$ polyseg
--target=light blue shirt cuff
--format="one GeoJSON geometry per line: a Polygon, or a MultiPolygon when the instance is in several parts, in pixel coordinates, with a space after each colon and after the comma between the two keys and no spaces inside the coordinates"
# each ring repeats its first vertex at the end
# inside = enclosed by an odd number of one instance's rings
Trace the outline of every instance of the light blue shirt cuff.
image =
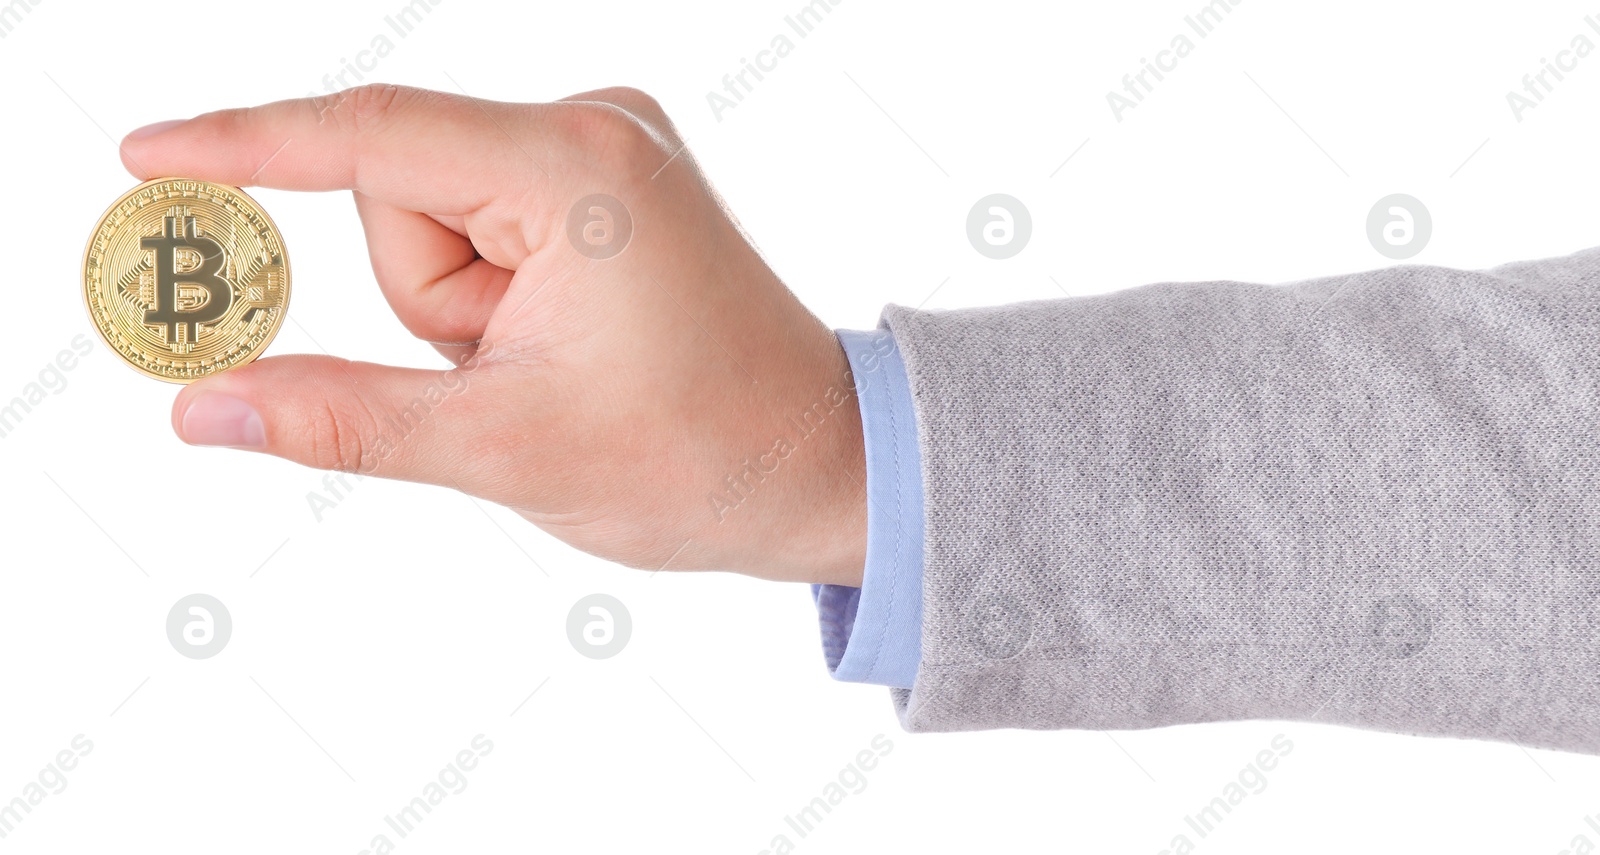
{"type": "Polygon", "coordinates": [[[813,584],[813,594],[819,612],[825,660],[835,679],[905,688],[912,687],[921,659],[922,589],[924,521],[920,454],[909,382],[894,337],[886,328],[868,332],[841,330],[836,333],[850,364],[860,408],[866,454],[866,487],[868,502],[867,555],[862,588],[813,584]]]}

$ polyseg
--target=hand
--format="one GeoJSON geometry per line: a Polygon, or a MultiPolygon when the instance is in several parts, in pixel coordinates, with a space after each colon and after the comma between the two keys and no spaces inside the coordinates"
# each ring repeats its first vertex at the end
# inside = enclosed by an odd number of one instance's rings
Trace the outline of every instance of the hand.
{"type": "Polygon", "coordinates": [[[846,360],[833,334],[783,286],[708,184],[662,109],[643,92],[610,88],[547,104],[497,103],[393,86],[368,86],[335,95],[218,112],[134,131],[123,143],[124,164],[138,177],[183,176],[236,185],[311,191],[353,190],[378,285],[402,324],[456,364],[437,370],[408,369],[313,355],[274,356],[191,384],[174,401],[173,427],[187,443],[255,449],[309,466],[445,485],[506,505],[539,527],[585,551],[637,568],[727,569],[765,578],[859,584],[865,553],[866,508],[861,424],[846,360]],[[602,203],[574,205],[596,193],[621,202],[609,213],[602,203]]]}

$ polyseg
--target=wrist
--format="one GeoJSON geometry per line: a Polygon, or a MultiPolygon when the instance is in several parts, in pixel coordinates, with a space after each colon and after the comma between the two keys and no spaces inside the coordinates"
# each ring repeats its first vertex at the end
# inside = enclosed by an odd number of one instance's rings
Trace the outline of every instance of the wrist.
{"type": "Polygon", "coordinates": [[[733,472],[722,480],[711,498],[715,520],[706,533],[726,544],[731,557],[727,568],[762,578],[855,586],[861,585],[867,544],[866,464],[862,422],[848,361],[834,334],[808,315],[811,328],[799,348],[781,348],[793,356],[788,366],[768,375],[784,378],[763,383],[768,393],[758,408],[766,417],[742,420],[751,427],[740,431],[742,446],[753,451],[738,458],[733,472]]]}

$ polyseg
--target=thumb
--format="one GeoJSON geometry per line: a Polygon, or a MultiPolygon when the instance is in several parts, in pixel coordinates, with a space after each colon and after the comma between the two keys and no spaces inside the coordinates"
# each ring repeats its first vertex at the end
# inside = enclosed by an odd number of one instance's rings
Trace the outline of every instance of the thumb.
{"type": "Polygon", "coordinates": [[[496,461],[474,459],[469,450],[478,445],[473,419],[475,387],[487,379],[481,351],[446,371],[401,368],[313,355],[291,355],[269,358],[190,384],[177,396],[172,413],[173,428],[187,444],[258,450],[312,467],[451,486],[481,484],[496,461]]]}

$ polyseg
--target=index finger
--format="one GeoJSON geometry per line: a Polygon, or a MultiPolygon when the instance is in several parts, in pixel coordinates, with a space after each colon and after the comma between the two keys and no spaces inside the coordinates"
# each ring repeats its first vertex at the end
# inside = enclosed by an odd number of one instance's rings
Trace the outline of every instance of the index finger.
{"type": "Polygon", "coordinates": [[[176,122],[164,122],[134,131],[125,138],[120,149],[125,167],[142,181],[161,176],[183,176],[234,185],[308,191],[351,189],[408,210],[445,215],[465,214],[483,207],[507,184],[507,176],[533,170],[523,144],[510,135],[526,133],[534,124],[514,112],[531,108],[403,87],[371,84],[331,95],[280,101],[256,107],[223,110],[176,122]]]}

